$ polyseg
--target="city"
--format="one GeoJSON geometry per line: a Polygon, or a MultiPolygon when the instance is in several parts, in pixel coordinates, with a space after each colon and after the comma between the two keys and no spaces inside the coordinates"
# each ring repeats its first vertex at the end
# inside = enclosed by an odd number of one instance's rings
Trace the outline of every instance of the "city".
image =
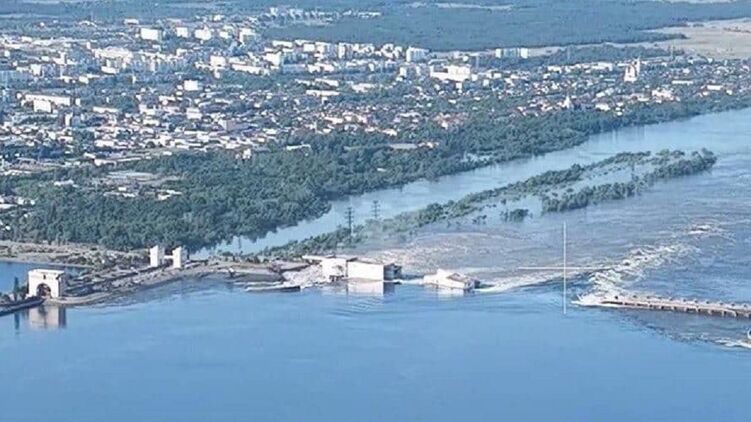
{"type": "Polygon", "coordinates": [[[739,375],[749,367],[751,296],[746,277],[751,169],[751,50],[751,2],[492,0],[453,3],[305,0],[288,5],[265,1],[19,1],[0,6],[0,321],[9,326],[0,336],[0,350],[45,363],[27,374],[7,366],[0,375],[19,382],[13,397],[28,395],[37,383],[45,405],[10,410],[11,421],[37,420],[85,395],[101,402],[71,405],[62,420],[235,420],[245,415],[258,420],[426,420],[511,418],[525,420],[605,420],[742,419],[739,391],[750,384],[739,375]],[[610,408],[561,392],[571,383],[601,404],[621,394],[627,403],[610,408]],[[439,390],[463,389],[454,403],[443,403],[439,390]],[[552,397],[549,410],[536,406],[536,393],[552,397]],[[639,394],[645,377],[661,391],[639,394]],[[682,394],[666,392],[675,382],[689,385],[682,394]],[[290,394],[310,397],[293,405],[281,396],[290,394]],[[102,391],[90,386],[104,376],[102,391]],[[387,410],[371,401],[395,403],[387,410]],[[149,404],[160,393],[166,403],[149,404]]]}

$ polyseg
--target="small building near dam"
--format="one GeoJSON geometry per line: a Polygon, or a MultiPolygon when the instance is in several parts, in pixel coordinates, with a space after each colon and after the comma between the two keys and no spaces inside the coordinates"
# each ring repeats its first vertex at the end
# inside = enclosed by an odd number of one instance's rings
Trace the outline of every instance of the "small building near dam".
{"type": "Polygon", "coordinates": [[[440,289],[448,289],[464,291],[473,291],[478,286],[479,282],[472,278],[465,275],[440,269],[434,274],[425,275],[423,279],[423,284],[426,285],[433,286],[440,289]]]}
{"type": "Polygon", "coordinates": [[[56,298],[61,297],[65,295],[65,289],[67,285],[68,277],[65,271],[48,269],[35,269],[28,272],[28,296],[34,296],[56,298]]]}

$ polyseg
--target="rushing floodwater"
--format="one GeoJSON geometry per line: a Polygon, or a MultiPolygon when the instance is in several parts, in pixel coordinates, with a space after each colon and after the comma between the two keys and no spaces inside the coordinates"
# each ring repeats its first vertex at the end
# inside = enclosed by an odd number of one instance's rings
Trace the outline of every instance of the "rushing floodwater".
{"type": "MultiPolygon", "coordinates": [[[[307,290],[300,294],[252,295],[205,282],[185,282],[114,305],[63,311],[52,308],[0,319],[0,379],[9,380],[0,400],[0,420],[112,421],[357,420],[570,420],[748,420],[747,392],[751,384],[751,352],[726,345],[743,337],[751,322],[682,315],[590,309],[572,305],[566,317],[561,314],[560,286],[552,273],[519,271],[519,266],[560,264],[562,221],[568,222],[570,264],[604,266],[610,269],[575,279],[568,299],[622,289],[673,295],[751,302],[748,276],[751,236],[751,109],[602,135],[577,148],[533,159],[358,197],[351,200],[360,215],[366,215],[372,199],[380,200],[385,216],[458,197],[468,192],[494,187],[548,170],[597,161],[620,151],[710,148],[720,157],[713,172],[660,184],[640,197],[569,213],[533,218],[521,224],[502,224],[491,214],[487,225],[459,224],[431,226],[412,237],[364,245],[363,252],[402,261],[410,272],[432,271],[439,267],[465,271],[495,285],[491,293],[448,298],[417,286],[400,286],[386,296],[356,296],[334,291],[307,290]]],[[[338,225],[344,201],[318,221],[283,230],[255,244],[242,242],[245,251],[338,225]]],[[[8,279],[26,269],[9,263],[2,276],[8,279]]]]}

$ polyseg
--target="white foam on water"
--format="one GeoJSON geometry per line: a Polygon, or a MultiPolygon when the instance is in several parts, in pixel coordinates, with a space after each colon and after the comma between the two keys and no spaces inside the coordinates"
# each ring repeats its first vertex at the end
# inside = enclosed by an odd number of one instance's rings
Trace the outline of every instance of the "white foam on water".
{"type": "Polygon", "coordinates": [[[627,293],[630,288],[643,279],[649,271],[675,261],[699,250],[685,243],[675,243],[675,244],[652,246],[645,246],[632,249],[623,260],[606,269],[593,272],[588,279],[592,286],[592,290],[578,299],[576,303],[584,305],[590,305],[600,301],[604,298],[627,293]]]}
{"type": "Polygon", "coordinates": [[[675,236],[671,236],[672,243],[643,246],[632,249],[622,261],[607,269],[592,273],[589,279],[592,285],[592,290],[587,294],[579,298],[576,302],[583,305],[592,305],[607,297],[611,297],[618,294],[628,294],[630,289],[640,281],[644,279],[649,271],[668,264],[673,263],[699,252],[700,248],[691,244],[691,240],[702,239],[713,236],[728,238],[727,232],[716,223],[691,224],[687,229],[678,231],[675,236]]]}
{"type": "Polygon", "coordinates": [[[674,261],[697,250],[687,244],[679,243],[674,244],[654,246],[645,246],[632,249],[623,260],[607,269],[599,271],[595,271],[590,277],[590,282],[597,288],[608,291],[620,289],[642,279],[647,271],[674,261]]]}
{"type": "Polygon", "coordinates": [[[726,347],[733,348],[740,348],[744,349],[751,350],[751,342],[744,340],[733,339],[721,338],[723,339],[718,339],[714,342],[726,347]]]}
{"type": "MultiPolygon", "coordinates": [[[[511,240],[507,234],[477,232],[473,230],[466,232],[424,234],[407,242],[403,246],[376,252],[375,257],[385,262],[395,262],[418,272],[432,273],[440,268],[463,274],[480,280],[483,285],[479,292],[496,293],[546,283],[562,279],[561,270],[543,270],[521,271],[517,269],[525,265],[534,266],[536,261],[545,260],[544,266],[556,267],[562,264],[557,261],[552,261],[544,254],[536,254],[531,246],[541,234],[533,232],[529,238],[511,240]],[[478,265],[470,258],[479,258],[482,262],[498,252],[493,245],[503,245],[511,242],[513,249],[504,250],[503,262],[488,266],[478,265]],[[461,265],[468,260],[471,265],[461,265]]],[[[728,239],[733,236],[719,221],[701,221],[691,223],[665,234],[654,244],[634,247],[619,261],[605,264],[596,257],[589,258],[587,263],[568,263],[572,267],[579,266],[602,267],[602,270],[581,270],[569,269],[567,273],[569,279],[585,278],[591,285],[591,290],[577,300],[582,304],[592,303],[617,294],[627,294],[654,269],[686,259],[698,252],[697,241],[712,237],[728,239]]],[[[423,280],[419,279],[405,280],[403,284],[421,284],[423,280]]],[[[519,233],[509,235],[518,238],[519,233]]]]}
{"type": "Polygon", "coordinates": [[[394,281],[401,283],[403,285],[424,285],[423,278],[419,277],[414,277],[416,278],[399,279],[394,281]]]}
{"type": "Polygon", "coordinates": [[[714,221],[710,222],[693,224],[688,229],[678,235],[687,235],[693,237],[699,238],[718,237],[730,241],[734,241],[735,237],[732,232],[726,229],[725,226],[741,223],[742,224],[748,224],[751,220],[747,220],[743,221],[734,221],[731,223],[723,223],[714,221]]]}
{"type": "Polygon", "coordinates": [[[548,273],[544,274],[538,273],[529,273],[531,274],[526,274],[504,277],[500,277],[488,280],[481,280],[484,286],[482,288],[475,290],[479,293],[498,293],[508,291],[514,289],[540,284],[553,280],[560,277],[560,274],[556,273],[548,273]]]}
{"type": "Polygon", "coordinates": [[[317,265],[312,265],[300,271],[295,271],[284,273],[283,276],[285,282],[294,285],[299,285],[303,288],[311,287],[317,285],[328,283],[331,282],[324,278],[321,268],[317,265]]]}

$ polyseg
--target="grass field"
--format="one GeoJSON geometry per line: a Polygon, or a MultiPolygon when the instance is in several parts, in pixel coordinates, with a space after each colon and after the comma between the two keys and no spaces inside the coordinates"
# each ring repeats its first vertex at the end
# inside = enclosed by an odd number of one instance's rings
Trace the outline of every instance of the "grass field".
{"type": "Polygon", "coordinates": [[[708,22],[682,27],[667,28],[654,31],[665,34],[682,34],[687,38],[653,43],[664,48],[672,45],[685,51],[720,59],[751,58],[751,19],[741,19],[737,20],[708,22]]]}

